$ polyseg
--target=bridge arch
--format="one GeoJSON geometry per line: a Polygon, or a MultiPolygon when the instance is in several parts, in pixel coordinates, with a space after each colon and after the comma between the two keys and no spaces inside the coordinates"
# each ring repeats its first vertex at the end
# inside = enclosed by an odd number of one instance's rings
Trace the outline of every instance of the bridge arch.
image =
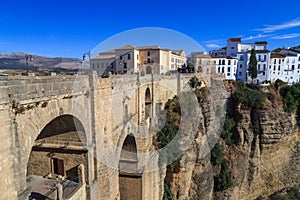
{"type": "Polygon", "coordinates": [[[138,152],[137,147],[137,143],[135,138],[132,134],[128,134],[130,135],[127,135],[123,143],[119,161],[119,185],[120,199],[142,200],[142,174],[139,169],[139,162],[137,152],[138,152]]]}
{"type": "Polygon", "coordinates": [[[32,188],[32,195],[56,195],[48,192],[51,191],[44,191],[43,186],[48,187],[43,183],[49,182],[49,180],[58,179],[60,183],[65,182],[62,180],[67,180],[78,187],[83,183],[88,182],[88,153],[86,132],[83,125],[79,119],[74,116],[69,114],[65,114],[57,117],[50,121],[41,131],[37,137],[31,150],[27,165],[27,169],[26,173],[28,186],[32,188]],[[35,188],[35,185],[40,182],[40,186],[35,188]]]}

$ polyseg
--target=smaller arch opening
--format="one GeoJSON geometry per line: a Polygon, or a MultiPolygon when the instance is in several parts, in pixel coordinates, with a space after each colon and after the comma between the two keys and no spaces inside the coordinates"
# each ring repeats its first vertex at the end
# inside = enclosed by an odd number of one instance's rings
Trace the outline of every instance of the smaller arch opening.
{"type": "Polygon", "coordinates": [[[149,118],[150,116],[152,105],[152,100],[151,93],[149,88],[147,88],[145,92],[145,119],[149,118]]]}

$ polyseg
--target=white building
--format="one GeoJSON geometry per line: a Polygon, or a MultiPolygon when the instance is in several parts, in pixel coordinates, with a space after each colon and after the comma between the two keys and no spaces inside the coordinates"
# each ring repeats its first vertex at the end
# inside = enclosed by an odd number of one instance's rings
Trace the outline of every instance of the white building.
{"type": "MultiPolygon", "coordinates": [[[[247,44],[242,44],[241,38],[229,38],[227,42],[227,46],[219,50],[215,50],[210,52],[212,56],[217,56],[223,55],[226,49],[226,56],[230,58],[234,58],[238,60],[237,65],[231,67],[236,67],[235,74],[235,79],[240,80],[244,82],[250,81],[252,79],[248,75],[248,66],[251,54],[251,49],[255,49],[258,63],[258,77],[254,80],[256,84],[257,83],[261,83],[269,80],[269,67],[268,69],[270,58],[270,53],[268,50],[268,44],[266,41],[258,42],[247,44]]],[[[226,71],[224,65],[219,65],[217,68],[217,71],[220,67],[222,73],[223,66],[224,66],[224,72],[226,76],[226,79],[232,79],[233,73],[228,76],[230,72],[226,71]]],[[[227,69],[231,69],[227,65],[227,69]]]]}
{"type": "Polygon", "coordinates": [[[270,68],[270,80],[273,82],[279,79],[290,84],[292,84],[300,82],[300,51],[297,50],[293,48],[286,49],[282,48],[277,48],[279,49],[274,50],[271,55],[271,60],[269,68],[270,68]]]}
{"type": "Polygon", "coordinates": [[[236,76],[238,59],[233,57],[225,56],[212,56],[212,59],[215,64],[215,69],[217,74],[221,74],[223,75],[225,80],[236,80],[236,76]]]}

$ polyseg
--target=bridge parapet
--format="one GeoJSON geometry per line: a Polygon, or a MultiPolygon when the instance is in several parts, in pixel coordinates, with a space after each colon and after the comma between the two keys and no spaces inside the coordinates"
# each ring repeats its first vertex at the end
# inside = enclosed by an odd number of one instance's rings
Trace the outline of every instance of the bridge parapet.
{"type": "Polygon", "coordinates": [[[10,99],[18,99],[19,101],[26,100],[31,100],[37,98],[47,98],[60,95],[69,95],[86,92],[89,88],[89,76],[38,76],[34,77],[22,76],[10,76],[8,77],[4,77],[0,79],[0,95],[1,97],[0,104],[8,103],[10,99]]]}

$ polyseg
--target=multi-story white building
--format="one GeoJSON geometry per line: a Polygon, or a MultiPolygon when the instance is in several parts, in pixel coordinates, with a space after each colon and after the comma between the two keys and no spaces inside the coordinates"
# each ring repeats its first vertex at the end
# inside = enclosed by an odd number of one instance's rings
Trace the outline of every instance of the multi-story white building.
{"type": "MultiPolygon", "coordinates": [[[[236,67],[235,74],[235,79],[240,80],[244,82],[250,81],[252,79],[248,75],[248,67],[251,54],[251,49],[255,49],[258,63],[257,68],[258,66],[258,77],[254,80],[256,84],[257,83],[261,83],[265,81],[269,80],[269,74],[268,69],[270,57],[270,53],[268,50],[268,43],[264,41],[262,42],[257,42],[249,44],[242,44],[241,38],[229,38],[227,42],[227,46],[219,50],[215,50],[210,52],[212,56],[220,55],[224,54],[224,50],[226,50],[226,56],[230,58],[239,60],[236,65],[232,67],[236,67]]],[[[233,74],[229,74],[231,75],[227,77],[228,71],[226,73],[224,67],[224,71],[226,74],[226,79],[233,79],[233,74]]],[[[222,73],[222,64],[216,69],[218,70],[220,66],[220,68],[222,73]]],[[[230,69],[227,65],[227,69],[230,69]]]]}
{"type": "Polygon", "coordinates": [[[288,83],[288,84],[292,84],[300,82],[300,51],[297,50],[293,48],[286,49],[284,48],[279,48],[275,50],[274,50],[271,55],[271,60],[269,68],[270,68],[270,79],[272,82],[277,80],[278,79],[288,83]]]}
{"type": "Polygon", "coordinates": [[[238,59],[233,57],[225,56],[212,56],[212,59],[215,64],[216,68],[215,69],[217,74],[221,74],[224,76],[225,80],[236,80],[236,75],[238,59]]]}
{"type": "Polygon", "coordinates": [[[102,52],[97,56],[90,61],[91,69],[96,71],[100,74],[103,74],[104,71],[120,74],[141,72],[143,74],[161,74],[166,73],[169,71],[177,70],[179,67],[183,67],[186,63],[187,59],[183,50],[171,50],[157,46],[150,46],[136,47],[129,45],[110,51],[106,52],[102,52]]]}

